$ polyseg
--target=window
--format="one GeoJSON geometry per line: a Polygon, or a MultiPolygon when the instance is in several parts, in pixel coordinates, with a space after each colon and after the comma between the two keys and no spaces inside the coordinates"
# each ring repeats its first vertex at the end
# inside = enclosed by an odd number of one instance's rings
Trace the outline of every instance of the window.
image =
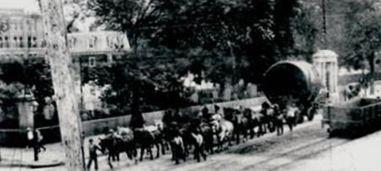
{"type": "Polygon", "coordinates": [[[32,47],[32,40],[31,36],[28,36],[27,43],[27,47],[30,48],[32,47]]]}
{"type": "Polygon", "coordinates": [[[34,37],[33,36],[32,47],[35,47],[36,49],[37,45],[37,39],[38,38],[34,37]]]}
{"type": "Polygon", "coordinates": [[[95,57],[89,57],[89,67],[95,67],[96,66],[96,62],[95,57]]]}
{"type": "Polygon", "coordinates": [[[24,47],[23,37],[19,37],[19,47],[22,48],[24,47]]]}
{"type": "Polygon", "coordinates": [[[92,36],[89,40],[89,48],[94,48],[96,45],[97,41],[97,37],[96,36],[92,36]]]}
{"type": "Polygon", "coordinates": [[[17,40],[18,42],[18,38],[16,37],[14,37],[13,40],[14,40],[14,44],[10,45],[13,47],[11,48],[16,48],[18,44],[17,40]]]}
{"type": "Polygon", "coordinates": [[[6,36],[4,37],[5,43],[5,47],[8,48],[9,48],[9,44],[8,37],[6,36]]]}

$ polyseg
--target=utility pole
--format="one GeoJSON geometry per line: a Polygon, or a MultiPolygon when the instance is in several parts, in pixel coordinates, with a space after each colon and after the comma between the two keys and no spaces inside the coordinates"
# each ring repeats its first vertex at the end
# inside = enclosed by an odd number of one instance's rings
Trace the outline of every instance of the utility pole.
{"type": "Polygon", "coordinates": [[[67,44],[67,33],[63,10],[63,5],[61,0],[39,0],[42,15],[45,34],[46,48],[46,56],[49,61],[51,70],[54,90],[56,98],[59,121],[62,143],[64,147],[66,159],[66,164],[67,170],[76,171],[84,170],[84,161],[81,140],[81,132],[82,134],[81,121],[79,115],[79,108],[76,95],[74,91],[74,81],[69,68],[72,64],[71,56],[67,44]]]}
{"type": "Polygon", "coordinates": [[[322,0],[322,17],[323,27],[322,25],[323,29],[322,27],[323,33],[323,44],[325,47],[323,48],[328,48],[327,45],[328,47],[327,42],[327,30],[326,15],[326,4],[325,0],[322,0]]]}

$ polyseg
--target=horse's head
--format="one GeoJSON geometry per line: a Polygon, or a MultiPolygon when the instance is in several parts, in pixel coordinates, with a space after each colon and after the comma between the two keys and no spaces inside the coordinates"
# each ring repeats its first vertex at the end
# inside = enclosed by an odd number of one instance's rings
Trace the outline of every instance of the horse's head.
{"type": "Polygon", "coordinates": [[[161,131],[164,129],[164,123],[161,121],[155,121],[155,124],[154,124],[160,132],[161,131]]]}
{"type": "Polygon", "coordinates": [[[108,144],[107,141],[107,139],[99,138],[99,145],[101,149],[101,151],[103,154],[106,153],[106,149],[108,144]]]}
{"type": "Polygon", "coordinates": [[[211,123],[209,124],[213,133],[217,133],[219,129],[219,127],[220,125],[218,121],[211,121],[213,122],[209,122],[211,123]]]}

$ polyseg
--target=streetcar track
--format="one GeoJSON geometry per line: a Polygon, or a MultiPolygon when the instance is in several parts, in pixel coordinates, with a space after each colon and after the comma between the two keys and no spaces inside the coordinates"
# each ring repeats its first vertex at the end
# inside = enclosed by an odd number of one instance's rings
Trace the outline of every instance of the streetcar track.
{"type": "MultiPolygon", "coordinates": [[[[326,137],[323,138],[319,137],[319,138],[311,140],[310,142],[304,143],[298,147],[294,148],[291,149],[281,153],[271,155],[270,154],[268,158],[255,163],[248,166],[242,168],[251,167],[255,167],[258,165],[264,164],[273,161],[271,160],[276,160],[276,158],[281,158],[291,153],[303,150],[304,149],[311,148],[311,146],[317,146],[325,142],[327,142],[331,140],[333,140],[326,137]]],[[[209,167],[213,168],[215,170],[220,170],[221,166],[221,161],[212,161],[214,162],[208,164],[208,168],[209,167]]],[[[257,143],[263,143],[261,142],[255,142],[248,144],[245,146],[238,148],[239,149],[245,148],[251,146],[256,146],[257,143]]],[[[226,154],[233,153],[238,149],[229,149],[225,151],[224,150],[222,154],[226,154]]],[[[274,137],[277,139],[273,141],[275,141],[277,145],[281,144],[277,144],[286,138],[287,137],[274,137]]],[[[236,163],[238,161],[223,161],[224,165],[227,165],[236,163]]],[[[296,132],[300,132],[302,133],[305,131],[303,127],[296,132]]],[[[201,166],[194,169],[197,170],[203,168],[203,166],[201,166]]],[[[289,136],[292,134],[288,134],[285,136],[289,136]]],[[[253,152],[248,154],[253,155],[253,152]]],[[[261,153],[256,153],[259,154],[264,152],[259,152],[261,153]]],[[[266,137],[264,138],[268,138],[270,137],[266,137]]],[[[312,123],[310,126],[313,125],[312,123]]],[[[237,169],[239,170],[243,169],[241,168],[242,169],[237,169]]]]}
{"type": "Polygon", "coordinates": [[[296,159],[291,162],[288,162],[277,166],[271,169],[270,170],[270,171],[274,171],[286,166],[287,166],[293,163],[293,162],[305,159],[310,158],[313,156],[320,154],[323,152],[325,152],[332,149],[333,147],[337,147],[351,142],[352,141],[345,141],[347,142],[342,142],[338,144],[331,146],[330,146],[327,148],[320,149],[310,153],[310,154],[305,155],[301,155],[301,156],[294,158],[296,159]]]}
{"type": "Polygon", "coordinates": [[[276,170],[280,168],[290,164],[296,161],[311,157],[312,156],[316,155],[331,149],[334,147],[340,146],[350,142],[352,141],[348,141],[338,142],[336,143],[330,141],[333,139],[324,139],[317,142],[310,144],[305,145],[305,146],[276,155],[270,156],[272,158],[265,160],[261,161],[249,166],[242,168],[242,170],[250,170],[254,168],[258,168],[264,167],[262,168],[270,167],[270,168],[264,170],[276,170]],[[276,166],[272,169],[270,164],[271,162],[275,162],[275,161],[284,159],[284,157],[289,157],[290,161],[281,164],[276,166]],[[325,144],[326,142],[330,142],[329,144],[325,144]],[[318,147],[319,148],[314,148],[314,147],[318,147]]]}

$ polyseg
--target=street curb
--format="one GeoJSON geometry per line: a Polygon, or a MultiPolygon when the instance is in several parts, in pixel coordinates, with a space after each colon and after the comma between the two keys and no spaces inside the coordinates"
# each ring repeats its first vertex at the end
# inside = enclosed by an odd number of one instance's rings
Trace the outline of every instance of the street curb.
{"type": "Polygon", "coordinates": [[[65,163],[61,161],[61,162],[56,161],[58,162],[44,163],[13,163],[9,162],[7,163],[3,163],[3,161],[0,161],[0,168],[3,167],[20,167],[36,169],[37,168],[56,167],[64,165],[65,163]]]}

